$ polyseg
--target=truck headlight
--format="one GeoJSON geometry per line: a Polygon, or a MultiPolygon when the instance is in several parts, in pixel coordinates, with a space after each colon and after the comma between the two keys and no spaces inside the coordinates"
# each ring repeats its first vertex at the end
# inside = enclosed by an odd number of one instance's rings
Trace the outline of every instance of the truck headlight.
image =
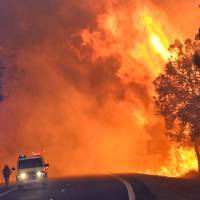
{"type": "Polygon", "coordinates": [[[36,173],[37,177],[41,177],[43,175],[41,171],[39,171],[36,173]]]}
{"type": "Polygon", "coordinates": [[[27,178],[27,174],[25,173],[20,173],[19,178],[24,180],[25,179],[27,178]]]}

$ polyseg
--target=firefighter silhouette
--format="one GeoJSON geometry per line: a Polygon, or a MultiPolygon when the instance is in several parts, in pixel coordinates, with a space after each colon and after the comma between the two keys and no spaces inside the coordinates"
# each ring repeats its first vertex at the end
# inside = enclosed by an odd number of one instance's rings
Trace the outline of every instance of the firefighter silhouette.
{"type": "Polygon", "coordinates": [[[12,172],[11,171],[11,170],[8,165],[5,165],[2,171],[3,176],[4,180],[4,181],[7,187],[9,184],[9,179],[12,172]]]}

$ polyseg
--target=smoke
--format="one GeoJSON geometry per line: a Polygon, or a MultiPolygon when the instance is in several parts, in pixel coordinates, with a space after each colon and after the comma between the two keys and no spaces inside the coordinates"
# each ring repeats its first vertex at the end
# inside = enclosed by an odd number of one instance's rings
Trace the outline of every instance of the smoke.
{"type": "Polygon", "coordinates": [[[199,20],[200,14],[198,5],[198,1],[194,0],[188,1],[184,0],[180,0],[180,1],[175,3],[173,0],[160,0],[162,1],[157,0],[153,0],[153,1],[160,9],[164,11],[170,23],[174,25],[175,29],[180,33],[179,35],[184,39],[189,37],[193,39],[194,39],[194,35],[196,32],[199,26],[199,20]]]}
{"type": "MultiPolygon", "coordinates": [[[[6,69],[6,84],[3,91],[7,97],[4,102],[0,104],[0,154],[2,165],[6,162],[14,163],[20,153],[42,152],[51,166],[52,174],[57,175],[88,173],[101,173],[109,171],[143,171],[152,168],[151,156],[147,155],[146,148],[147,140],[153,139],[158,143],[166,142],[163,131],[163,123],[155,117],[152,100],[153,91],[152,80],[165,62],[155,53],[143,52],[142,57],[136,54],[142,47],[137,44],[145,42],[146,32],[142,26],[137,27],[137,19],[140,9],[154,8],[153,17],[165,17],[164,24],[158,20],[158,24],[162,24],[167,36],[171,39],[176,37],[171,34],[176,32],[177,36],[191,34],[187,27],[180,31],[179,27],[186,27],[190,20],[194,20],[191,28],[192,32],[195,26],[197,13],[189,12],[187,16],[187,21],[182,20],[174,8],[179,6],[187,12],[188,6],[192,11],[195,3],[182,1],[176,7],[172,1],[132,1],[109,1],[81,0],[77,1],[51,0],[36,0],[32,1],[20,0],[1,0],[0,5],[0,46],[4,47],[1,53],[1,59],[6,69]],[[173,31],[166,29],[177,26],[177,30],[173,31]],[[148,56],[154,56],[154,64],[148,56]],[[171,16],[177,23],[172,26],[173,22],[171,16]],[[153,69],[157,64],[159,69],[153,69]]],[[[165,154],[168,150],[168,145],[162,149],[165,154]]]]}

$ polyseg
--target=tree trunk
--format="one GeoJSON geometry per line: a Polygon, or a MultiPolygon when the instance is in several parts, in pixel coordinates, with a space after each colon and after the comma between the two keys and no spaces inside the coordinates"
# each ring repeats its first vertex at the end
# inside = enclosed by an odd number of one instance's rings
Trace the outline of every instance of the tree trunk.
{"type": "Polygon", "coordinates": [[[200,173],[200,136],[196,137],[194,139],[194,147],[197,159],[198,165],[198,173],[200,173]]]}

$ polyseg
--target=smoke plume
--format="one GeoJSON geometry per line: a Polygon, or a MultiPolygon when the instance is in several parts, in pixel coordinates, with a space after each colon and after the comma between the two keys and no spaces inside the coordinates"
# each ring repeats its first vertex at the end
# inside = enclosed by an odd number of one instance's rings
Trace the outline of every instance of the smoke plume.
{"type": "MultiPolygon", "coordinates": [[[[157,39],[153,36],[157,34],[163,40],[166,47],[177,37],[191,37],[198,27],[198,9],[195,1],[180,0],[176,5],[173,0],[148,0],[144,1],[136,0],[112,0],[108,1],[86,0],[75,1],[71,0],[36,0],[32,1],[20,0],[0,0],[0,55],[1,61],[5,67],[5,79],[4,92],[6,99],[0,105],[0,151],[1,165],[8,162],[14,165],[17,156],[21,153],[42,152],[50,166],[53,175],[60,175],[131,171],[144,171],[153,169],[152,157],[147,154],[146,146],[147,140],[152,140],[159,144],[167,143],[164,133],[163,122],[155,116],[152,99],[153,93],[153,86],[152,82],[156,75],[161,72],[165,63],[166,55],[161,55],[152,49],[149,43],[149,33],[153,42],[157,39]],[[188,17],[183,19],[183,15],[188,17]]],[[[159,160],[159,166],[163,161],[169,149],[168,144],[159,146],[163,154],[159,160]]]]}

